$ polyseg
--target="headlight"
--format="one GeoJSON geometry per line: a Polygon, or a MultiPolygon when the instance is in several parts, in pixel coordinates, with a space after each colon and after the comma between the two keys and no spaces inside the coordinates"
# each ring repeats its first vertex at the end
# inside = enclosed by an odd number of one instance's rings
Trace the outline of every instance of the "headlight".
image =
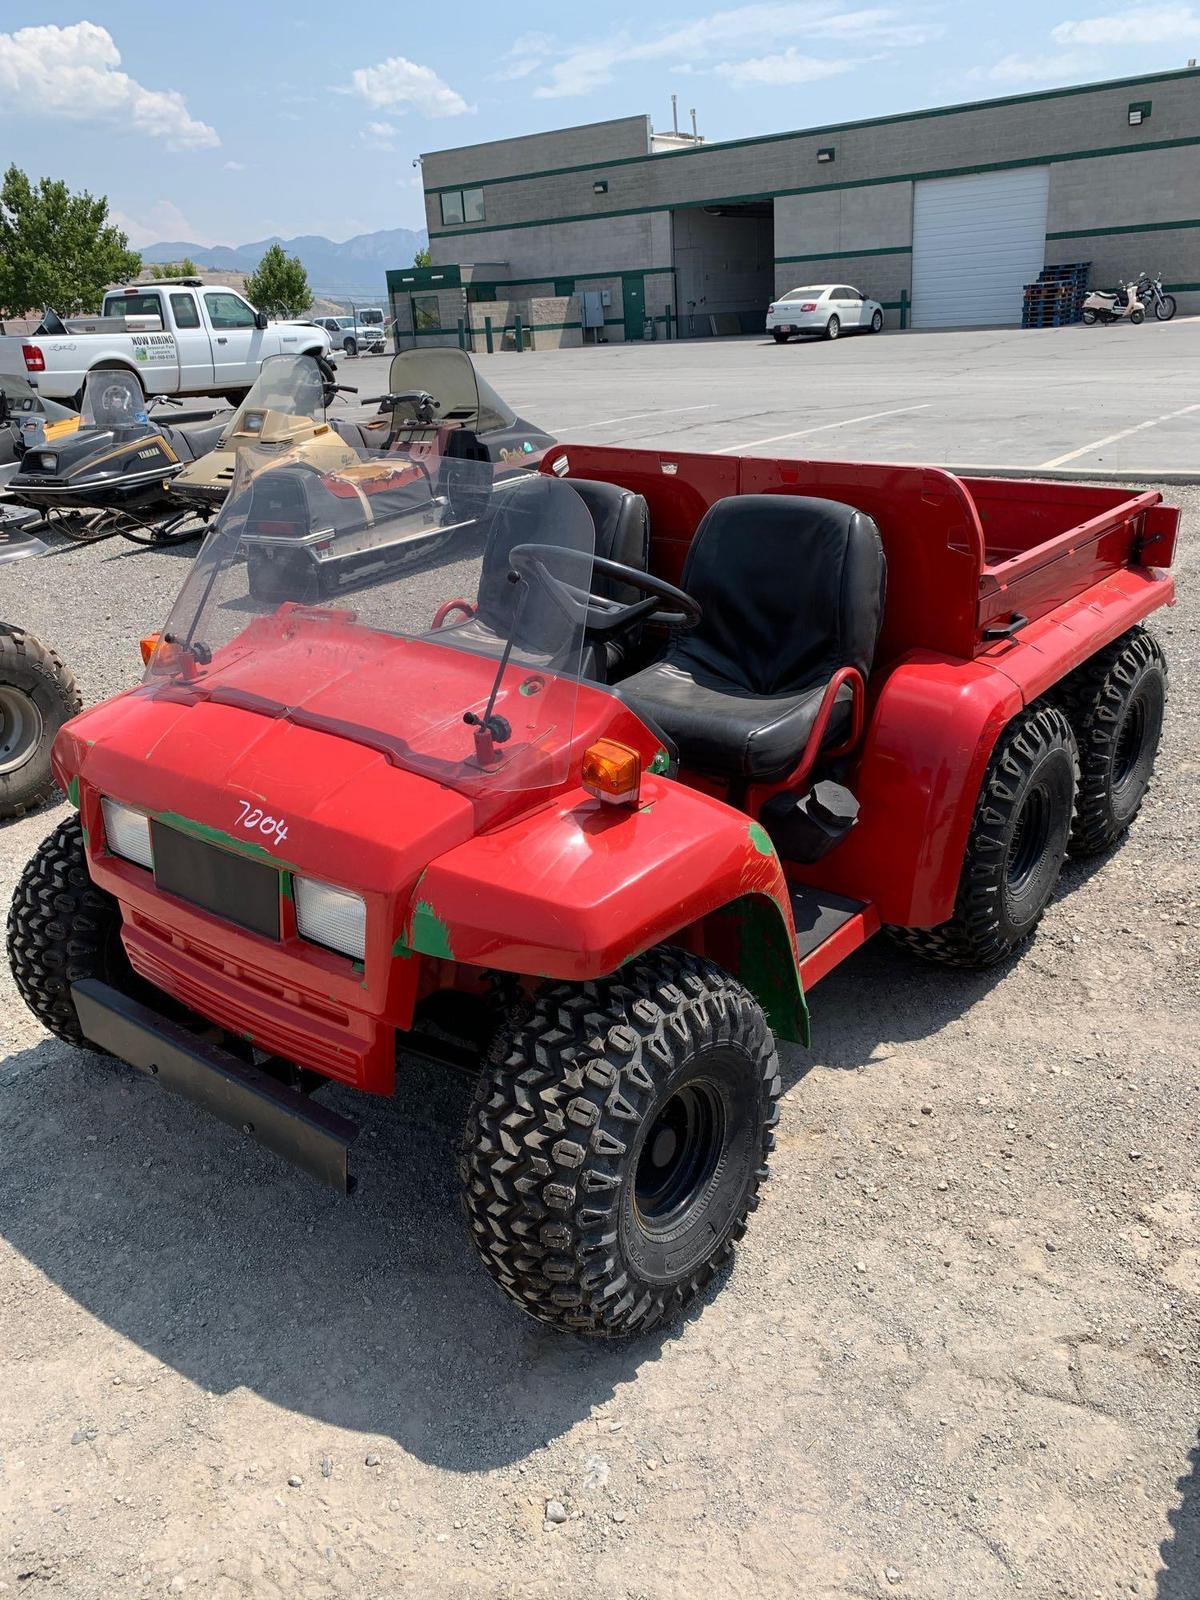
{"type": "Polygon", "coordinates": [[[154,870],[149,818],[106,797],[102,802],[106,841],[111,852],[150,870],[154,870]]]}
{"type": "Polygon", "coordinates": [[[307,939],[359,960],[365,960],[366,905],[360,896],[318,881],[296,876],[293,880],[294,895],[298,932],[307,939]]]}

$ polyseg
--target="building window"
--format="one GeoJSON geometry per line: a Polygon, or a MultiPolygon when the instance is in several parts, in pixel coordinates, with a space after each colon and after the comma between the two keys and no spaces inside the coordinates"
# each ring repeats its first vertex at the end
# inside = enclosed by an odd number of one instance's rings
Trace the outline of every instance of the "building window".
{"type": "Polygon", "coordinates": [[[467,288],[467,299],[473,302],[494,302],[496,298],[496,287],[495,283],[480,282],[470,284],[467,288]]]}
{"type": "Polygon", "coordinates": [[[464,223],[482,223],[485,219],[485,206],[483,188],[476,187],[463,190],[443,192],[440,197],[442,223],[447,226],[460,225],[464,223]]]}
{"type": "Polygon", "coordinates": [[[439,301],[436,295],[430,296],[412,296],[412,306],[413,328],[415,334],[430,333],[440,331],[439,315],[439,301]]]}
{"type": "Polygon", "coordinates": [[[1150,117],[1152,106],[1152,101],[1130,103],[1128,107],[1128,121],[1130,126],[1139,126],[1150,117]]]}
{"type": "Polygon", "coordinates": [[[571,278],[554,279],[554,290],[555,296],[562,297],[569,297],[575,293],[575,280],[571,278]]]}

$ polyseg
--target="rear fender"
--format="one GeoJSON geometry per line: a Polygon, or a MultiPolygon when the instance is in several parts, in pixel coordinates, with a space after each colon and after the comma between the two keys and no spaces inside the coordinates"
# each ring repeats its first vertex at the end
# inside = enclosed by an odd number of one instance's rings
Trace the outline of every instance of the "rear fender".
{"type": "Polygon", "coordinates": [[[781,1038],[808,1041],[808,1016],[799,975],[790,902],[782,868],[764,829],[720,801],[664,777],[645,775],[637,809],[605,805],[578,788],[509,826],[479,836],[433,860],[418,882],[394,953],[397,959],[420,955],[533,977],[577,981],[609,975],[630,959],[661,942],[677,942],[711,954],[750,987],[781,1038]]]}

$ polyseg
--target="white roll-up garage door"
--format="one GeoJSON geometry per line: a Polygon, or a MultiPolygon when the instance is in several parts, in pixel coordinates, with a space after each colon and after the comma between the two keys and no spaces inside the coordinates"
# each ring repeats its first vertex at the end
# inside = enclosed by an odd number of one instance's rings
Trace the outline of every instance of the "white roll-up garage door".
{"type": "Polygon", "coordinates": [[[914,192],[912,280],[914,328],[1020,323],[1023,286],[1036,280],[1044,264],[1049,168],[1041,167],[916,182],[914,192]]]}

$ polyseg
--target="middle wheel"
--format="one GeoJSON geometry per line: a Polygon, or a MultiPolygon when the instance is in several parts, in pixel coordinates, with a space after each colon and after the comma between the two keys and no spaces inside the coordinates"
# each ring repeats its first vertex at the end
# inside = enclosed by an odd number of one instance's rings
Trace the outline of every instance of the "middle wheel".
{"type": "Polygon", "coordinates": [[[483,1073],[467,1123],[460,1166],[470,1230],[485,1265],[502,1288],[536,1319],[579,1333],[610,1338],[643,1333],[695,1300],[729,1256],[757,1202],[774,1136],[780,1082],[774,1041],[761,1009],[746,989],[714,963],[670,947],[658,947],[601,981],[545,986],[483,1073]]]}

